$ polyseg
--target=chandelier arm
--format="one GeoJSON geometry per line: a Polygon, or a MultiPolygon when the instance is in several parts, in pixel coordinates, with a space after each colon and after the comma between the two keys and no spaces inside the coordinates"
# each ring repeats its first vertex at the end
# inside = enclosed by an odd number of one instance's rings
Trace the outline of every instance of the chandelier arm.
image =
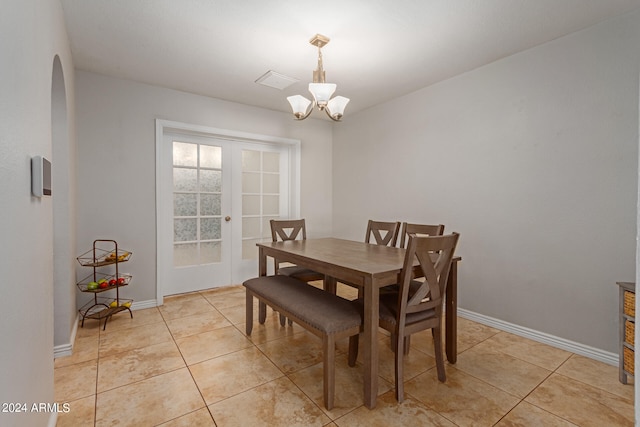
{"type": "Polygon", "coordinates": [[[325,107],[323,110],[325,111],[328,117],[332,120],[337,122],[341,121],[341,117],[336,119],[337,118],[334,118],[330,112],[328,107],[325,107]]]}
{"type": "Polygon", "coordinates": [[[308,108],[307,111],[304,116],[303,116],[299,118],[294,116],[295,119],[300,121],[306,119],[311,113],[316,105],[315,102],[312,102],[308,108]]]}

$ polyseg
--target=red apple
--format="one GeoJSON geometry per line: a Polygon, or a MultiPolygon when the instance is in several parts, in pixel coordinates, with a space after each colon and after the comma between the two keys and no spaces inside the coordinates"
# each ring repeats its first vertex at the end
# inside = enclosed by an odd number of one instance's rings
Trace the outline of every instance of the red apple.
{"type": "Polygon", "coordinates": [[[105,282],[99,283],[98,287],[101,289],[107,288],[109,285],[109,284],[106,280],[105,282]]]}
{"type": "Polygon", "coordinates": [[[117,279],[117,283],[118,285],[122,285],[125,284],[125,278],[123,277],[121,277],[117,279]]]}
{"type": "Polygon", "coordinates": [[[117,281],[116,279],[112,279],[110,280],[109,281],[109,286],[113,286],[116,285],[117,281]]]}

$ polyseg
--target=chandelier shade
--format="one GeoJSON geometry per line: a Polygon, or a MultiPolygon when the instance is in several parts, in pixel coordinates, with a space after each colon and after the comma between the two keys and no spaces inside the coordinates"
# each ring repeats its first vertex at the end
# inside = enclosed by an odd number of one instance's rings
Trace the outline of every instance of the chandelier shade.
{"type": "Polygon", "coordinates": [[[303,120],[307,118],[313,110],[314,106],[323,111],[334,121],[340,121],[343,116],[345,108],[350,99],[341,96],[331,97],[335,92],[337,88],[336,84],[325,82],[325,73],[323,68],[321,48],[328,43],[330,39],[324,36],[318,34],[310,40],[310,44],[318,47],[318,67],[313,73],[313,82],[309,84],[308,88],[313,97],[313,102],[301,95],[288,96],[287,99],[291,106],[295,119],[299,120],[303,120]]]}

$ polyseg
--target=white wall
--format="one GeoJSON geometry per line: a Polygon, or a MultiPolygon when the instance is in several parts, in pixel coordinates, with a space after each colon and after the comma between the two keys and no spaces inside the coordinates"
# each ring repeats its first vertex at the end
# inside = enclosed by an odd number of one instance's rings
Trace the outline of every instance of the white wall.
{"type": "MultiPolygon", "coordinates": [[[[122,290],[124,297],[140,301],[154,300],[156,296],[155,123],[156,118],[212,127],[301,140],[301,216],[306,218],[309,238],[331,235],[332,189],[331,163],[332,155],[331,124],[325,121],[310,119],[298,123],[291,115],[124,80],[115,79],[88,72],[76,71],[78,160],[78,215],[77,242],[80,251],[90,249],[94,238],[116,239],[120,246],[133,252],[131,260],[123,269],[134,276],[132,285],[122,290]]],[[[86,270],[79,270],[79,274],[88,274],[86,270]]]]}
{"type": "MultiPolygon", "coordinates": [[[[37,154],[52,159],[52,73],[55,55],[59,55],[65,80],[68,114],[67,135],[72,135],[71,129],[75,126],[73,112],[73,66],[59,1],[39,1],[3,0],[0,16],[0,196],[0,235],[3,243],[0,250],[0,270],[3,284],[0,288],[0,298],[2,302],[0,359],[2,366],[0,373],[0,402],[18,402],[28,404],[54,402],[53,372],[54,317],[53,312],[53,197],[36,198],[31,195],[30,158],[37,154]]],[[[55,420],[55,414],[34,412],[9,414],[0,412],[0,426],[44,425],[55,420]]],[[[58,159],[51,167],[69,167],[68,159],[58,159]]],[[[66,212],[73,211],[76,207],[72,206],[66,212]]],[[[73,141],[67,141],[70,145],[73,151],[73,141]]]]}
{"type": "Polygon", "coordinates": [[[334,132],[334,235],[362,240],[367,218],[446,224],[446,231],[460,231],[459,303],[461,308],[617,354],[617,282],[635,280],[635,254],[638,142],[638,90],[640,13],[633,13],[542,45],[349,117],[334,132]]]}

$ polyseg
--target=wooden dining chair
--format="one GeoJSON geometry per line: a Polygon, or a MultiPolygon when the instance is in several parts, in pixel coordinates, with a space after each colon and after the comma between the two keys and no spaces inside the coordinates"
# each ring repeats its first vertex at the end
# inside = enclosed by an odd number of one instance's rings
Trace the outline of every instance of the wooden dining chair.
{"type": "Polygon", "coordinates": [[[408,241],[409,234],[415,234],[419,236],[436,236],[443,235],[445,226],[442,224],[418,224],[403,222],[401,227],[400,240],[400,248],[406,248],[406,244],[408,241]]]}
{"type": "MultiPolygon", "coordinates": [[[[272,238],[272,242],[295,240],[306,240],[306,230],[305,219],[289,220],[275,220],[271,219],[270,223],[272,238]]],[[[275,274],[285,275],[308,283],[312,281],[324,280],[324,275],[309,269],[301,267],[295,265],[281,266],[281,262],[274,258],[274,269],[275,274]]],[[[280,314],[280,321],[281,325],[285,325],[285,317],[280,314]]]]}
{"type": "MultiPolygon", "coordinates": [[[[271,219],[270,223],[273,242],[295,240],[306,240],[306,232],[305,219],[291,220],[275,220],[271,219]]],[[[300,267],[293,265],[282,267],[277,259],[274,258],[275,274],[286,275],[307,282],[325,279],[324,275],[309,269],[300,267]]]]}
{"type": "Polygon", "coordinates": [[[400,226],[400,222],[388,222],[369,220],[366,231],[365,240],[366,243],[373,243],[379,245],[392,246],[396,246],[397,239],[400,226]],[[370,240],[373,235],[374,241],[370,240]]]}
{"type": "MultiPolygon", "coordinates": [[[[396,400],[403,402],[403,374],[404,340],[412,334],[431,328],[434,345],[438,379],[443,383],[446,378],[442,347],[442,319],[443,305],[451,263],[459,237],[458,232],[443,236],[431,236],[419,237],[410,233],[399,284],[400,292],[381,295],[379,309],[379,326],[395,335],[398,338],[394,341],[396,400]],[[424,273],[425,282],[412,280],[413,263],[416,257],[424,273]]],[[[351,336],[349,342],[349,363],[353,364],[357,358],[358,348],[358,337],[351,336]]],[[[363,307],[363,303],[360,298],[355,303],[363,307]]]]}

